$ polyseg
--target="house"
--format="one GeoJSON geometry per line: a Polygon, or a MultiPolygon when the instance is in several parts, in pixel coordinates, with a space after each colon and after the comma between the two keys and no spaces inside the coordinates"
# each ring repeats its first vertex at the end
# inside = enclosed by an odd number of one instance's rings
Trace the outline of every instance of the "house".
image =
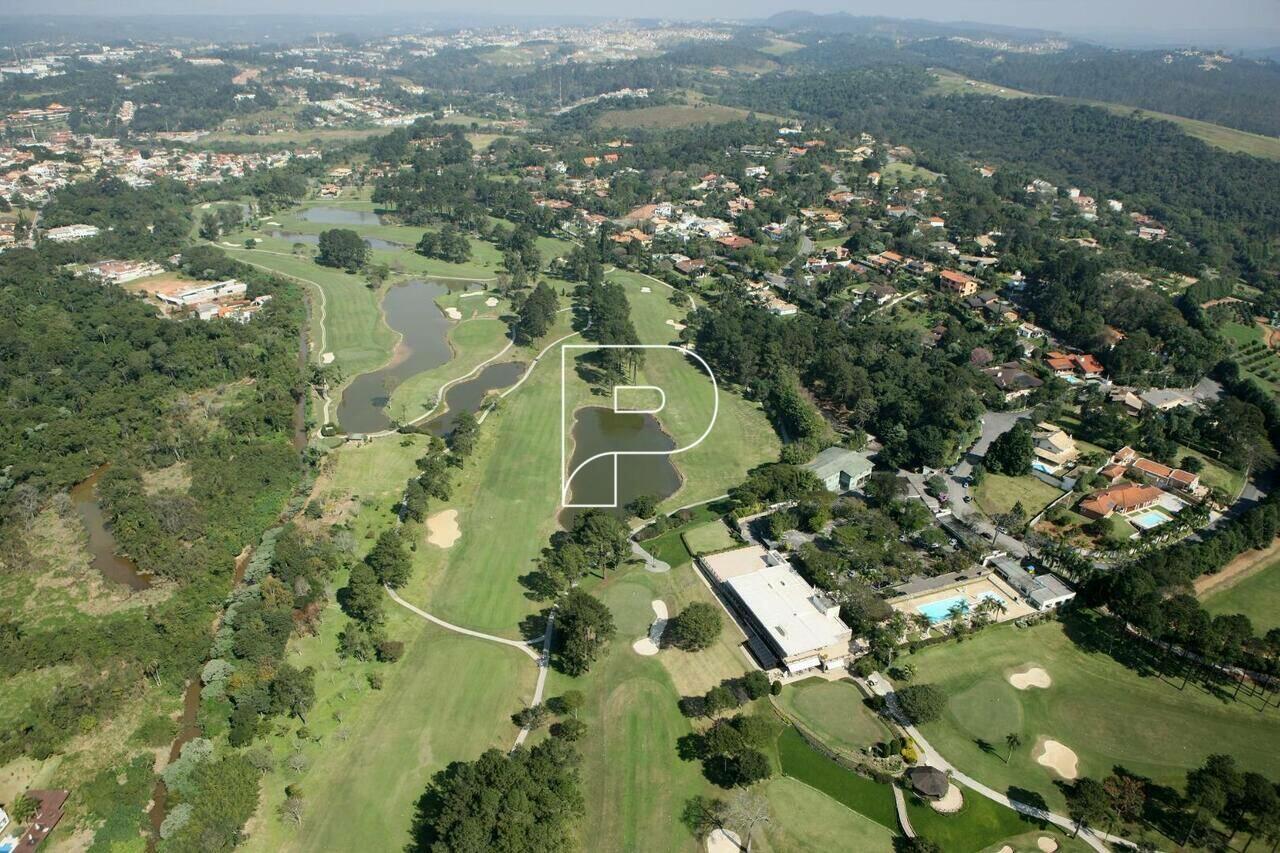
{"type": "Polygon", "coordinates": [[[743,249],[755,244],[750,238],[738,235],[729,235],[716,240],[717,243],[731,250],[743,249]]]}
{"type": "Polygon", "coordinates": [[[946,773],[936,768],[925,765],[918,765],[908,769],[906,775],[913,791],[924,799],[934,801],[941,800],[947,793],[952,785],[946,773]]]}
{"type": "Polygon", "coordinates": [[[1113,387],[1109,393],[1109,398],[1110,402],[1123,405],[1130,416],[1137,416],[1145,407],[1145,403],[1138,395],[1134,394],[1132,389],[1123,387],[1113,387]]]}
{"type": "Polygon", "coordinates": [[[703,272],[707,266],[706,261],[702,259],[686,259],[675,264],[675,269],[684,275],[695,276],[703,272]]]}
{"type": "Polygon", "coordinates": [[[1104,371],[1102,364],[1091,354],[1064,353],[1059,351],[1049,351],[1045,357],[1045,363],[1054,373],[1060,376],[1069,376],[1078,374],[1088,379],[1100,378],[1104,371]]]}
{"type": "Polygon", "coordinates": [[[1150,485],[1135,485],[1126,483],[1114,485],[1095,492],[1082,500],[1077,508],[1081,514],[1094,519],[1104,519],[1116,512],[1126,513],[1147,508],[1157,503],[1164,493],[1161,489],[1150,485]]]}
{"type": "Polygon", "coordinates": [[[1139,396],[1143,404],[1151,407],[1160,411],[1169,411],[1184,406],[1189,406],[1193,404],[1193,398],[1183,392],[1171,389],[1153,389],[1145,392],[1139,396]]]}
{"type": "Polygon", "coordinates": [[[872,300],[879,306],[885,305],[899,295],[899,291],[891,285],[885,284],[873,284],[864,292],[864,298],[872,300]]]}
{"type": "Polygon", "coordinates": [[[978,281],[965,273],[955,270],[945,269],[939,272],[939,281],[943,288],[962,298],[975,294],[978,290],[978,281]]]}
{"type": "Polygon", "coordinates": [[[1201,487],[1199,475],[1180,469],[1176,469],[1158,462],[1144,458],[1138,458],[1131,465],[1129,470],[1136,472],[1146,482],[1162,488],[1171,488],[1188,493],[1194,493],[1201,487]]]}
{"type": "Polygon", "coordinates": [[[1005,402],[1010,402],[1029,395],[1036,389],[1043,385],[1043,381],[1022,369],[1016,362],[1009,362],[1001,365],[986,368],[982,371],[992,378],[999,390],[1003,393],[1005,402]]]}
{"type": "Polygon", "coordinates": [[[104,281],[117,284],[123,284],[139,279],[159,274],[164,272],[164,268],[154,262],[134,261],[107,260],[91,264],[86,271],[95,275],[104,281]]]}
{"type": "Polygon", "coordinates": [[[1072,437],[1059,427],[1047,422],[1039,422],[1033,432],[1033,454],[1050,467],[1056,468],[1078,459],[1079,451],[1072,437]]]}
{"type": "Polygon", "coordinates": [[[836,446],[827,448],[820,453],[804,467],[813,472],[828,490],[838,494],[860,488],[872,472],[873,464],[865,453],[836,446]]]}
{"type": "Polygon", "coordinates": [[[701,567],[714,580],[741,620],[758,641],[751,643],[753,651],[768,667],[775,660],[788,675],[818,669],[840,668],[849,657],[852,631],[840,618],[838,605],[810,586],[781,555],[757,545],[698,558],[701,567]]]}
{"type": "Polygon", "coordinates": [[[1077,594],[1067,584],[1051,572],[1036,574],[1024,570],[1018,561],[1002,556],[991,561],[996,573],[1002,578],[1026,601],[1038,610],[1045,611],[1055,609],[1075,598],[1077,594]]]}

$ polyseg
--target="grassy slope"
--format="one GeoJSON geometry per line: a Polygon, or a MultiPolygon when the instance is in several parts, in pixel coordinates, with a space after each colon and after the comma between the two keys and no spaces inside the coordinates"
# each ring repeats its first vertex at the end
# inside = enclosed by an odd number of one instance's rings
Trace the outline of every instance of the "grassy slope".
{"type": "Polygon", "coordinates": [[[786,712],[829,746],[855,755],[864,748],[888,739],[892,733],[864,704],[862,694],[850,681],[828,681],[817,678],[811,678],[786,686],[776,701],[786,712]]]}
{"type": "Polygon", "coordinates": [[[1051,502],[1062,494],[1060,490],[1029,475],[1014,477],[998,474],[988,473],[975,491],[975,500],[979,508],[990,516],[1009,512],[1016,503],[1021,502],[1027,518],[1033,517],[1051,502]]]}
{"type": "MultiPolygon", "coordinates": [[[[969,642],[931,647],[913,656],[918,681],[938,684],[951,699],[942,720],[922,727],[927,738],[959,768],[999,790],[1019,786],[1042,794],[1053,808],[1061,809],[1065,804],[1053,773],[1032,760],[1032,745],[1039,736],[1054,737],[1078,754],[1080,774],[1101,778],[1119,764],[1164,784],[1183,785],[1186,770],[1199,765],[1210,752],[1235,754],[1244,768],[1273,776],[1280,772],[1280,731],[1273,708],[1262,715],[1245,703],[1219,700],[1192,684],[1180,690],[1180,683],[1140,675],[1101,652],[1088,653],[1068,637],[1065,624],[1053,622],[1023,630],[1007,625],[990,627],[969,642]],[[1029,663],[1044,667],[1054,682],[1050,689],[1017,691],[1007,682],[1007,674],[1029,663]],[[1018,732],[1024,742],[1006,766],[1001,746],[1008,732],[1018,732]],[[985,752],[975,743],[978,738],[996,745],[994,752],[985,752]]],[[[1072,632],[1082,634],[1088,627],[1087,614],[1068,623],[1072,632]]]]}
{"type": "Polygon", "coordinates": [[[1280,625],[1280,564],[1272,564],[1236,583],[1213,591],[1203,600],[1206,607],[1212,614],[1225,614],[1242,613],[1249,616],[1257,633],[1263,633],[1280,625]]]}
{"type": "Polygon", "coordinates": [[[1248,154],[1269,159],[1280,159],[1280,138],[1247,132],[1199,120],[1108,102],[1036,94],[977,80],[969,80],[953,72],[935,69],[934,73],[937,78],[936,91],[943,94],[978,94],[1009,98],[1042,97],[1105,109],[1119,115],[1130,115],[1136,113],[1145,118],[1169,121],[1177,125],[1186,133],[1211,145],[1228,151],[1248,154]]]}

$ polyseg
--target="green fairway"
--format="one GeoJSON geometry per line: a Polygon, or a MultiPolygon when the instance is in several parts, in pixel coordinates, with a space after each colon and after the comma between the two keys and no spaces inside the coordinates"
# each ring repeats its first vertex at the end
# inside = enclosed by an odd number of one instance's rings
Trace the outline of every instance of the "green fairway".
{"type": "Polygon", "coordinates": [[[1202,601],[1212,615],[1242,613],[1249,617],[1257,634],[1263,634],[1274,628],[1280,627],[1280,563],[1273,563],[1233,584],[1215,589],[1202,601]]]}
{"type": "Polygon", "coordinates": [[[761,849],[758,836],[762,835],[767,849],[779,853],[809,853],[813,851],[847,850],[862,853],[886,853],[893,850],[894,833],[885,827],[849,809],[817,790],[788,776],[770,781],[764,789],[770,803],[770,819],[763,832],[757,834],[757,849],[761,849]]]}
{"type": "Polygon", "coordinates": [[[706,554],[731,548],[741,544],[734,538],[726,524],[720,518],[688,529],[683,533],[684,541],[689,551],[694,554],[706,554]]]}
{"type": "Polygon", "coordinates": [[[817,789],[838,802],[885,828],[896,832],[898,824],[892,792],[889,786],[880,784],[847,769],[816,750],[793,728],[787,727],[778,739],[778,750],[783,773],[817,789]]]}
{"type": "Polygon", "coordinates": [[[814,677],[786,685],[775,701],[788,714],[829,747],[854,755],[863,749],[890,738],[892,734],[888,727],[864,704],[862,694],[850,680],[828,681],[814,677]]]}
{"type": "MultiPolygon", "coordinates": [[[[909,658],[917,668],[916,681],[937,684],[950,699],[942,720],[922,726],[923,735],[958,768],[1000,791],[1016,786],[1041,794],[1055,811],[1065,807],[1057,776],[1032,758],[1036,739],[1054,738],[1078,755],[1078,774],[1103,779],[1117,764],[1160,783],[1182,787],[1187,770],[1199,766],[1210,753],[1234,754],[1243,767],[1273,777],[1280,773],[1280,728],[1275,707],[1260,713],[1247,702],[1218,698],[1191,682],[1181,690],[1181,680],[1139,674],[1102,651],[1089,652],[1072,640],[1096,637],[1093,613],[1071,614],[1066,623],[1050,622],[1022,630],[1009,624],[990,627],[965,643],[931,646],[909,658]],[[1053,682],[1051,688],[1020,691],[1010,685],[1007,675],[1030,664],[1044,668],[1053,682]],[[1017,732],[1024,743],[1005,764],[1005,736],[1017,732]]],[[[1125,651],[1122,639],[1116,652],[1125,651]]],[[[1107,643],[1104,636],[1092,642],[1107,643]]]]}

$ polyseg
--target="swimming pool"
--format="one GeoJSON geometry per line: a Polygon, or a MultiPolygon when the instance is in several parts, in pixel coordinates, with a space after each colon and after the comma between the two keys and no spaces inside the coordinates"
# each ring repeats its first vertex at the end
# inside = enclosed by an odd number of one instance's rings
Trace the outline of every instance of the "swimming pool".
{"type": "MultiPolygon", "coordinates": [[[[936,624],[946,621],[951,618],[950,611],[953,606],[960,605],[962,613],[968,613],[970,609],[970,601],[968,596],[962,594],[917,606],[917,611],[928,618],[931,624],[936,624]]],[[[985,592],[980,596],[980,600],[993,600],[1004,602],[1003,598],[990,592],[985,592]]]]}
{"type": "Polygon", "coordinates": [[[1031,462],[1031,467],[1044,473],[1052,475],[1054,474],[1054,470],[1039,460],[1031,462]]]}
{"type": "Polygon", "coordinates": [[[1126,520],[1143,530],[1151,530],[1171,520],[1169,516],[1159,511],[1153,509],[1136,516],[1131,516],[1126,520]]]}

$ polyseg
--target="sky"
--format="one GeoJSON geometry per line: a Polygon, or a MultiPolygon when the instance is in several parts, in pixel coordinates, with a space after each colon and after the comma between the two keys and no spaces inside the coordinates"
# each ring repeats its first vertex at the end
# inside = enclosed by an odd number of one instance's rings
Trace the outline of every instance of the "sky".
{"type": "Polygon", "coordinates": [[[1155,41],[1181,33],[1192,39],[1226,32],[1251,33],[1263,42],[1274,35],[1280,45],[1280,0],[1027,0],[915,0],[908,4],[878,0],[752,0],[654,0],[638,5],[611,5],[592,0],[363,0],[356,4],[347,0],[0,0],[0,14],[238,14],[397,14],[428,18],[434,13],[506,15],[587,15],[738,19],[767,16],[783,9],[800,8],[812,11],[922,18],[938,21],[972,21],[1048,29],[1074,34],[1101,33],[1129,33],[1139,40],[1145,37],[1155,41]]]}

